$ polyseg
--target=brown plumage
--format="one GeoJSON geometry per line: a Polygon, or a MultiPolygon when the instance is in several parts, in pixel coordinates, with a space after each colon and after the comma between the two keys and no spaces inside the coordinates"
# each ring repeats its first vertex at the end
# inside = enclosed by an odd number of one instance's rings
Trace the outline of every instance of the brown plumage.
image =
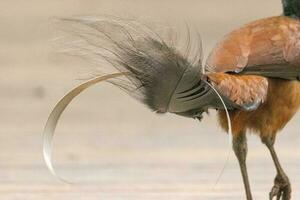
{"type": "MultiPolygon", "coordinates": [[[[294,18],[283,16],[279,16],[260,20],[250,23],[226,36],[224,40],[217,45],[210,55],[207,61],[209,79],[218,89],[223,94],[228,97],[237,104],[243,104],[255,101],[260,101],[261,105],[256,109],[252,111],[235,110],[230,111],[232,128],[234,137],[234,149],[240,163],[246,189],[247,199],[252,199],[245,161],[246,157],[246,148],[245,133],[248,129],[258,134],[270,150],[276,166],[277,174],[274,185],[270,194],[270,200],[275,196],[286,200],[291,198],[291,189],[289,181],[280,164],[273,147],[277,133],[286,125],[298,110],[300,105],[300,82],[295,79],[299,79],[300,59],[300,20],[294,18]],[[254,74],[258,76],[248,75],[242,75],[245,70],[247,74],[254,74]],[[258,68],[264,69],[265,71],[252,70],[258,68]],[[275,65],[279,67],[274,70],[275,65]]],[[[219,120],[222,127],[226,130],[228,129],[225,112],[221,110],[219,113],[219,120]]]]}
{"type": "MultiPolygon", "coordinates": [[[[268,79],[268,94],[265,102],[256,110],[250,112],[240,111],[234,111],[230,112],[231,116],[233,131],[235,135],[242,133],[242,130],[249,129],[258,134],[262,137],[266,137],[275,136],[291,119],[298,110],[300,105],[300,85],[298,81],[290,81],[284,80],[268,79]]],[[[227,131],[227,119],[224,111],[219,111],[219,118],[221,126],[227,131]]]]}
{"type": "MultiPolygon", "coordinates": [[[[253,66],[262,65],[283,64],[287,68],[293,65],[300,66],[300,21],[289,17],[281,16],[261,20],[251,23],[229,34],[213,51],[208,59],[207,63],[209,70],[214,72],[208,74],[212,81],[222,93],[229,94],[232,99],[239,104],[249,102],[259,98],[263,103],[258,109],[250,112],[238,111],[231,112],[232,117],[233,133],[238,134],[244,129],[248,128],[253,130],[262,136],[269,135],[275,135],[289,121],[299,108],[300,104],[300,83],[297,81],[290,81],[279,79],[266,78],[261,76],[238,75],[226,74],[226,72],[241,72],[246,68],[250,68],[253,66]]],[[[221,110],[220,115],[221,126],[226,129],[227,124],[224,114],[221,110]]]]}

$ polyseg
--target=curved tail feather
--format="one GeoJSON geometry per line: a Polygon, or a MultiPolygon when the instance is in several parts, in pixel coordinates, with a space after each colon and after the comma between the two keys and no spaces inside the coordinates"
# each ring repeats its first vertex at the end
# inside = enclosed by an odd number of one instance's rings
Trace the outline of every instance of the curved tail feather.
{"type": "Polygon", "coordinates": [[[61,181],[69,183],[63,179],[56,173],[52,163],[52,143],[54,134],[56,127],[61,115],[65,109],[73,99],[83,91],[89,87],[95,84],[100,82],[107,81],[111,79],[126,75],[126,73],[114,73],[116,74],[111,74],[98,77],[97,77],[79,85],[72,90],[63,97],[56,105],[49,116],[46,124],[44,129],[43,140],[43,156],[46,164],[51,173],[61,181]]]}
{"type": "MultiPolygon", "coordinates": [[[[141,101],[150,108],[155,111],[161,113],[169,112],[188,117],[201,119],[202,112],[210,108],[225,109],[228,118],[229,138],[231,142],[231,126],[230,117],[227,109],[232,109],[239,106],[218,92],[210,82],[209,77],[201,72],[202,49],[196,49],[197,54],[191,57],[192,48],[191,42],[188,38],[187,46],[185,54],[181,54],[174,46],[169,45],[156,34],[133,21],[125,21],[118,19],[113,20],[109,19],[85,18],[61,19],[65,25],[70,25],[70,29],[66,31],[79,39],[70,45],[72,50],[78,50],[78,55],[91,60],[95,60],[99,66],[99,60],[104,60],[118,71],[117,73],[99,76],[84,83],[75,88],[65,95],[57,104],[50,115],[44,130],[44,141],[43,154],[47,166],[53,175],[62,180],[56,173],[52,164],[52,142],[56,126],[61,115],[70,102],[85,89],[97,83],[104,81],[109,82],[117,86],[141,101]],[[120,79],[121,75],[127,78],[120,79]]],[[[198,41],[199,47],[201,46],[201,41],[198,41]]]]}

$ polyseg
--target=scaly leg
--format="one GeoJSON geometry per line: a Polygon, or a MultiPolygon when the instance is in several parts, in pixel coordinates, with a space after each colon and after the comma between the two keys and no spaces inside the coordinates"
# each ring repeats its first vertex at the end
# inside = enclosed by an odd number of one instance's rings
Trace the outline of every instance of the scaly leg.
{"type": "Polygon", "coordinates": [[[275,138],[275,136],[273,137],[262,138],[262,142],[266,145],[270,152],[275,165],[277,171],[277,175],[274,181],[274,185],[269,195],[269,199],[272,200],[275,196],[277,200],[280,200],[282,197],[282,200],[290,200],[291,198],[291,185],[289,179],[285,173],[281,166],[278,158],[274,148],[275,138]]]}
{"type": "Polygon", "coordinates": [[[246,134],[247,133],[243,132],[233,138],[233,149],[237,158],[238,159],[242,175],[245,189],[246,193],[247,200],[252,200],[252,198],[250,186],[248,176],[246,163],[247,149],[247,143],[246,134]]]}

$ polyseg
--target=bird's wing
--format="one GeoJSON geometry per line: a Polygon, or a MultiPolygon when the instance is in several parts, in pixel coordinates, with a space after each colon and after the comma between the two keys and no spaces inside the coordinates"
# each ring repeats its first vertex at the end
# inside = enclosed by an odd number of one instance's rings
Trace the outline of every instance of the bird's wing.
{"type": "Polygon", "coordinates": [[[231,100],[241,106],[250,105],[250,108],[257,107],[266,100],[268,92],[268,83],[267,78],[278,78],[290,80],[294,80],[299,79],[300,71],[300,21],[289,17],[280,16],[261,20],[249,24],[227,35],[216,47],[211,53],[206,62],[206,70],[213,84],[217,87],[219,91],[231,100]]]}
{"type": "Polygon", "coordinates": [[[207,70],[215,72],[230,72],[242,74],[255,75],[274,78],[279,78],[293,80],[298,79],[300,72],[300,21],[289,17],[280,16],[261,20],[249,24],[227,35],[215,48],[210,55],[207,61],[207,70]]]}
{"type": "Polygon", "coordinates": [[[248,111],[256,109],[259,105],[265,101],[267,97],[268,83],[267,79],[263,77],[252,75],[237,75],[222,73],[209,73],[207,75],[212,85],[217,88],[217,89],[221,94],[229,99],[236,104],[240,106],[240,109],[248,111]]]}
{"type": "Polygon", "coordinates": [[[245,67],[240,73],[245,74],[250,74],[263,76],[273,78],[278,78],[290,80],[299,80],[300,76],[300,31],[300,20],[293,19],[288,17],[280,17],[268,26],[272,26],[256,35],[256,37],[252,36],[252,43],[250,46],[250,51],[248,61],[245,67]]]}

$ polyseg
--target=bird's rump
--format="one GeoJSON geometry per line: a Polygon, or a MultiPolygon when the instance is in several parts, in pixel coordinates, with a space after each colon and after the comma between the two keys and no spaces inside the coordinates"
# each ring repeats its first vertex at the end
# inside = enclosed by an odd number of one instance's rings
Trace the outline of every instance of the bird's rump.
{"type": "Polygon", "coordinates": [[[245,110],[255,110],[260,104],[265,102],[267,97],[268,87],[268,82],[266,78],[258,76],[250,75],[240,75],[221,73],[210,73],[207,75],[209,79],[214,86],[225,96],[238,105],[240,105],[245,110]]]}

